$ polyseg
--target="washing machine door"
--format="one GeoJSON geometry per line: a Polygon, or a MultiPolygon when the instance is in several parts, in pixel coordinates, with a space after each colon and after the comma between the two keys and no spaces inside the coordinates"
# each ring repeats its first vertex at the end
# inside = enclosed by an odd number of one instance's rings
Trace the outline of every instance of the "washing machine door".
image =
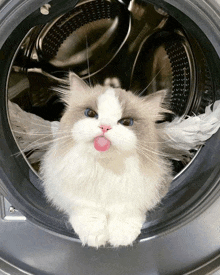
{"type": "Polygon", "coordinates": [[[139,91],[140,96],[145,96],[161,89],[168,89],[170,106],[174,116],[202,114],[207,106],[220,98],[220,3],[216,0],[138,0],[131,1],[103,0],[85,0],[81,1],[65,0],[40,1],[28,0],[0,1],[0,91],[0,215],[0,274],[72,274],[83,275],[87,273],[96,275],[143,274],[217,274],[220,267],[220,154],[219,131],[198,150],[193,152],[191,158],[173,162],[175,174],[169,192],[158,207],[148,213],[140,235],[133,246],[116,248],[102,247],[98,249],[83,246],[71,227],[65,214],[56,209],[46,201],[39,173],[39,162],[45,148],[39,150],[22,152],[22,146],[13,129],[8,101],[15,103],[24,111],[49,121],[59,121],[65,106],[61,102],[51,87],[65,84],[65,76],[69,71],[73,71],[86,81],[94,83],[117,85],[135,92],[139,91]]]}

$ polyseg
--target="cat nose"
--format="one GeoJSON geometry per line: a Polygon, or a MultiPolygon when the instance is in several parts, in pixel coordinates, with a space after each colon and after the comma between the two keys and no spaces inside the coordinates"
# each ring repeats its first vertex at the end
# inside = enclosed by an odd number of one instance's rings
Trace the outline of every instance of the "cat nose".
{"type": "Polygon", "coordinates": [[[103,132],[104,133],[105,133],[109,130],[112,129],[110,125],[103,125],[99,126],[103,132]]]}

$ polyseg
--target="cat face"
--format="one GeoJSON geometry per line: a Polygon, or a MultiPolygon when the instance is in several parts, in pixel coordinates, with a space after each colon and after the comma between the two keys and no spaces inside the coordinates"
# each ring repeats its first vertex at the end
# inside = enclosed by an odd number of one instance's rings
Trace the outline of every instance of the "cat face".
{"type": "MultiPolygon", "coordinates": [[[[123,113],[122,107],[117,97],[115,92],[113,88],[108,88],[104,93],[97,97],[96,103],[97,107],[93,109],[87,107],[84,113],[85,117],[81,119],[74,124],[71,132],[74,139],[76,143],[83,143],[88,146],[91,144],[97,151],[101,152],[105,152],[110,149],[114,148],[120,151],[133,151],[137,144],[137,137],[135,133],[132,129],[132,125],[123,125],[122,117],[123,113]],[[96,138],[97,142],[94,141],[96,138]]],[[[126,118],[132,121],[133,118],[126,118]]]]}
{"type": "Polygon", "coordinates": [[[147,98],[141,98],[131,93],[121,89],[116,89],[108,87],[98,86],[91,88],[88,86],[79,78],[73,73],[70,78],[70,87],[71,93],[64,98],[67,104],[67,108],[61,121],[61,128],[71,132],[71,146],[79,145],[84,147],[91,154],[108,154],[112,152],[128,153],[129,152],[138,152],[145,148],[153,147],[157,140],[155,121],[159,118],[159,114],[161,110],[160,105],[162,99],[163,93],[147,98]]]}

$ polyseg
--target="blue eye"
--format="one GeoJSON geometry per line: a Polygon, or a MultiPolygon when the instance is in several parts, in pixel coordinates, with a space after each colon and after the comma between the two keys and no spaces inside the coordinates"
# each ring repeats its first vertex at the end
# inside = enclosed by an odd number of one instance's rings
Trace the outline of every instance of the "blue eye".
{"type": "Polygon", "coordinates": [[[85,115],[85,116],[93,118],[98,118],[98,114],[93,110],[89,108],[87,108],[84,113],[85,115]]]}
{"type": "Polygon", "coordinates": [[[126,126],[132,126],[134,122],[133,119],[134,118],[122,118],[124,119],[120,119],[118,122],[123,125],[126,126]]]}

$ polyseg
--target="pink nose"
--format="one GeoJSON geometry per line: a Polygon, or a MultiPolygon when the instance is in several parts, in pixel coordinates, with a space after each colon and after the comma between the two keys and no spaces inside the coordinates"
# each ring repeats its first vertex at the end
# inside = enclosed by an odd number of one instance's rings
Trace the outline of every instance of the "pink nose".
{"type": "Polygon", "coordinates": [[[109,130],[112,129],[111,126],[107,125],[102,125],[100,126],[99,126],[102,130],[103,133],[105,133],[109,130]]]}

